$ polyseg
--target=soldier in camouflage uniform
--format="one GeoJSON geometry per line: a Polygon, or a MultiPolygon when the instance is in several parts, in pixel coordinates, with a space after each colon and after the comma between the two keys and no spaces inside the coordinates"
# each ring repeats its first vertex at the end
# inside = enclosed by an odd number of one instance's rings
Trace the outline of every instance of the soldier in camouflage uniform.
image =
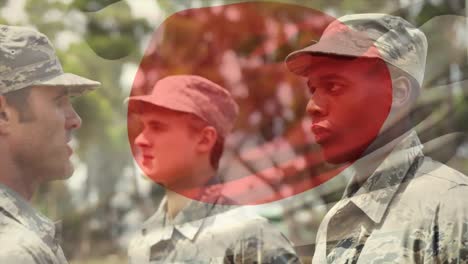
{"type": "Polygon", "coordinates": [[[68,178],[74,171],[69,159],[72,151],[68,144],[71,138],[71,132],[81,126],[81,120],[71,105],[69,97],[97,87],[100,83],[69,73],[64,73],[52,45],[45,35],[28,28],[0,25],[0,198],[0,263],[31,264],[67,263],[59,243],[60,228],[51,221],[31,207],[29,201],[40,184],[48,181],[68,178]]]}
{"type": "Polygon", "coordinates": [[[286,59],[286,64],[292,72],[306,77],[312,95],[307,107],[307,112],[312,120],[312,131],[323,152],[325,158],[328,162],[351,164],[346,170],[353,175],[340,201],[334,205],[323,219],[318,232],[313,263],[468,263],[468,177],[423,155],[423,147],[410,123],[409,112],[420,92],[423,79],[427,49],[427,41],[424,33],[401,18],[383,14],[357,14],[342,17],[328,26],[318,43],[292,53],[286,59]],[[361,135],[371,135],[369,128],[381,112],[385,113],[385,122],[379,124],[376,136],[359,146],[361,135]],[[391,99],[388,104],[383,91],[389,87],[391,99]],[[390,79],[381,76],[382,62],[390,79]],[[345,119],[340,119],[340,111],[346,111],[345,119]],[[387,115],[383,108],[390,108],[387,115]],[[336,142],[342,143],[337,148],[336,142]],[[346,137],[349,142],[341,140],[346,137]]]}
{"type": "Polygon", "coordinates": [[[297,263],[298,259],[289,241],[263,218],[249,214],[241,208],[233,208],[217,188],[209,188],[210,193],[204,188],[220,181],[215,175],[223,149],[224,138],[232,128],[238,112],[238,106],[228,92],[218,85],[200,76],[188,75],[175,75],[158,80],[150,95],[129,97],[129,119],[134,114],[140,122],[141,129],[134,138],[134,150],[137,161],[144,173],[154,181],[165,187],[166,195],[156,213],[146,221],[130,243],[128,252],[131,263],[139,264],[150,263],[297,263]]]}

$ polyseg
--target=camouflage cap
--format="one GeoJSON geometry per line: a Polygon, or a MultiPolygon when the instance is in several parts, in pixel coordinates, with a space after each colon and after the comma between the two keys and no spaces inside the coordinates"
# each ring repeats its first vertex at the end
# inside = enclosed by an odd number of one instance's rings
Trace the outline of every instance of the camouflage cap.
{"type": "Polygon", "coordinates": [[[152,93],[148,95],[134,96],[128,98],[129,103],[134,102],[143,102],[172,110],[193,114],[205,121],[216,129],[222,136],[226,136],[232,129],[238,114],[238,106],[228,91],[224,88],[211,81],[200,76],[192,75],[173,75],[159,80],[152,89],[152,93]]]}
{"type": "Polygon", "coordinates": [[[69,73],[64,73],[53,46],[47,37],[43,34],[31,28],[4,25],[0,25],[0,94],[2,94],[35,85],[48,86],[65,86],[72,94],[81,94],[88,90],[95,89],[100,83],[69,73]]]}
{"type": "Polygon", "coordinates": [[[423,32],[418,29],[402,18],[385,14],[356,14],[344,16],[332,22],[325,30],[318,42],[303,49],[295,51],[288,55],[285,61],[289,70],[300,75],[305,75],[314,62],[313,57],[316,55],[331,55],[357,57],[379,58],[409,74],[421,85],[424,77],[427,49],[427,40],[423,32]]]}

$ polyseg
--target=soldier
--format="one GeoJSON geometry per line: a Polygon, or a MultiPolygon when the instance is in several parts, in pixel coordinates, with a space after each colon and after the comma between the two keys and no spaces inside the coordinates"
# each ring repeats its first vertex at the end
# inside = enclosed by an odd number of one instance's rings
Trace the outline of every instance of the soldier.
{"type": "Polygon", "coordinates": [[[69,159],[73,152],[69,145],[72,132],[81,126],[81,119],[70,104],[70,96],[81,94],[86,91],[97,87],[100,83],[69,73],[64,73],[52,45],[45,35],[28,28],[0,25],[0,167],[0,243],[3,247],[0,251],[0,263],[17,263],[21,264],[38,263],[67,263],[62,250],[58,243],[59,231],[50,220],[31,207],[29,201],[40,184],[48,181],[66,179],[72,175],[73,167],[69,159]]]}
{"type": "Polygon", "coordinates": [[[353,175],[340,201],[333,206],[324,218],[318,231],[313,263],[468,263],[468,180],[466,176],[423,155],[421,143],[411,125],[409,113],[421,91],[427,51],[427,41],[424,33],[401,18],[384,14],[356,14],[342,17],[328,26],[317,43],[292,53],[285,59],[289,70],[306,78],[311,95],[306,111],[312,120],[311,130],[327,161],[332,163],[351,165],[346,169],[353,175]]]}
{"type": "Polygon", "coordinates": [[[238,112],[238,106],[228,92],[218,85],[202,77],[193,75],[176,75],[161,79],[155,85],[150,95],[129,97],[129,113],[138,117],[142,127],[134,139],[134,149],[137,162],[147,176],[164,187],[166,194],[157,212],[143,224],[142,228],[131,241],[129,247],[130,262],[139,264],[150,263],[296,263],[298,260],[290,243],[282,234],[269,225],[265,219],[244,213],[241,208],[232,209],[227,202],[219,189],[210,188],[212,193],[207,193],[206,188],[220,182],[216,174],[218,163],[223,151],[224,139],[232,128],[238,112]]]}

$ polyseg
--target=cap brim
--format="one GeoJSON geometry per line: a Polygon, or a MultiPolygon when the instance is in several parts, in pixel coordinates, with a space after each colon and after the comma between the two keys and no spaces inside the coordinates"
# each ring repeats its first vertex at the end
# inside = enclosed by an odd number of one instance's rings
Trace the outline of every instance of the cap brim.
{"type": "Polygon", "coordinates": [[[65,87],[69,89],[70,94],[75,95],[80,95],[88,91],[94,90],[102,84],[99,82],[88,79],[71,73],[64,73],[60,75],[51,79],[36,84],[34,85],[49,86],[61,86],[65,87]]]}
{"type": "Polygon", "coordinates": [[[356,55],[358,54],[350,54],[334,52],[324,51],[299,50],[288,55],[285,61],[287,66],[288,70],[298,75],[306,76],[309,70],[313,67],[318,66],[326,60],[327,56],[331,57],[335,56],[342,57],[355,58],[362,57],[362,54],[356,55]]]}
{"type": "Polygon", "coordinates": [[[355,58],[381,58],[380,54],[374,49],[372,45],[352,46],[342,42],[338,42],[332,39],[330,40],[326,39],[318,42],[317,43],[291,53],[286,57],[285,62],[288,70],[298,75],[305,76],[310,68],[317,65],[325,56],[333,56],[355,58]]]}
{"type": "Polygon", "coordinates": [[[317,53],[300,51],[301,52],[295,52],[289,55],[286,59],[286,65],[289,71],[290,71],[295,74],[302,76],[306,76],[309,70],[315,65],[319,65],[319,61],[318,56],[322,56],[326,54],[321,53],[317,53]]]}

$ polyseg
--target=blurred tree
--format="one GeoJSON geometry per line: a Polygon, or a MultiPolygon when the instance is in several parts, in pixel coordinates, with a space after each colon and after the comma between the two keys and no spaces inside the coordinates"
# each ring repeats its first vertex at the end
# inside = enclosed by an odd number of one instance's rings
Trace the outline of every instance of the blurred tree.
{"type": "Polygon", "coordinates": [[[110,5],[122,1],[120,0],[74,0],[72,4],[73,7],[78,9],[83,12],[93,12],[101,10],[110,5]]]}

